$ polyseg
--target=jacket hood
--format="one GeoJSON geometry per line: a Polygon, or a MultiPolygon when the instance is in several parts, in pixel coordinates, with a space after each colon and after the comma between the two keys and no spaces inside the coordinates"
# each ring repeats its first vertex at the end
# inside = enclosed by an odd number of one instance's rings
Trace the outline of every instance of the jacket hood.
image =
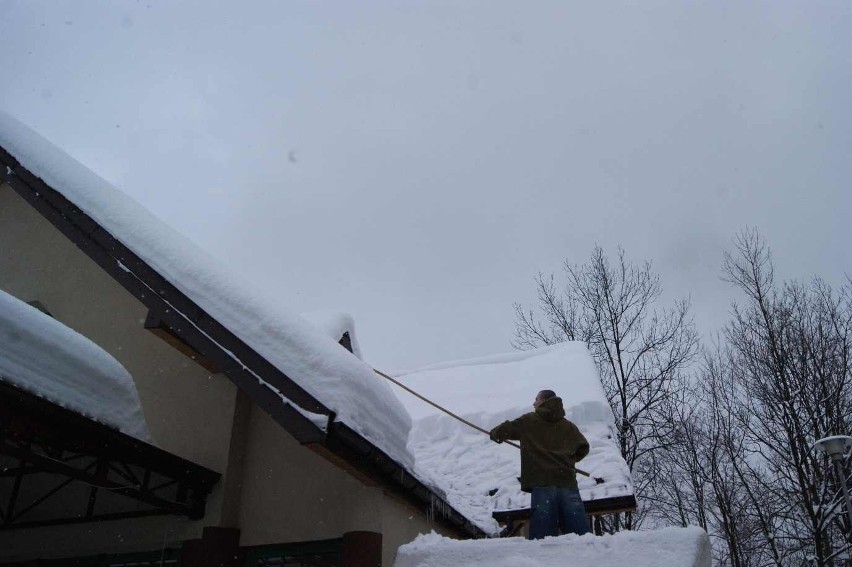
{"type": "Polygon", "coordinates": [[[556,422],[564,418],[566,414],[564,410],[562,399],[559,397],[555,397],[547,400],[542,403],[535,409],[535,413],[546,421],[551,422],[556,422]]]}

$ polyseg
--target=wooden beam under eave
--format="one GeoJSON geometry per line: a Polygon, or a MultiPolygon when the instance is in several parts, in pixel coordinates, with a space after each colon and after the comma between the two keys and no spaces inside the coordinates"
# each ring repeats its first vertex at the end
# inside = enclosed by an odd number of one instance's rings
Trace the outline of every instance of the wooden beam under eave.
{"type": "Polygon", "coordinates": [[[153,311],[149,310],[144,324],[144,328],[201,366],[213,374],[217,374],[222,373],[221,368],[211,360],[200,353],[180,337],[157,315],[153,311]]]}

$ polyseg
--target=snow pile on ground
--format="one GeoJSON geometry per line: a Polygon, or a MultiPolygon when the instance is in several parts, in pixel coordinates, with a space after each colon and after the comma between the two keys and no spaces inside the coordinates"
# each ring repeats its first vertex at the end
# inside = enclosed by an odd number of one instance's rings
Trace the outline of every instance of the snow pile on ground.
{"type": "Polygon", "coordinates": [[[136,202],[14,118],[0,112],[0,144],[22,164],[75,204],[208,313],[290,378],[336,413],[338,419],[368,439],[403,466],[412,467],[413,460],[406,447],[412,420],[384,380],[373,374],[372,369],[304,319],[280,306],[280,302],[250,288],[206,253],[136,202]]]}
{"type": "Polygon", "coordinates": [[[433,533],[419,536],[412,542],[400,547],[393,567],[538,567],[542,566],[585,567],[711,567],[710,541],[705,531],[697,527],[682,528],[669,528],[651,531],[622,532],[612,535],[596,536],[592,535],[578,536],[573,534],[533,541],[517,538],[473,540],[452,540],[433,533]]]}
{"type": "MultiPolygon", "coordinates": [[[[532,403],[538,391],[552,388],[563,400],[567,418],[576,423],[590,443],[590,454],[578,464],[579,468],[590,473],[592,478],[577,475],[578,485],[584,501],[632,495],[633,490],[628,467],[620,454],[615,438],[612,415],[603,392],[595,366],[585,345],[578,342],[568,342],[534,350],[435,365],[412,371],[396,373],[396,378],[412,389],[484,429],[489,430],[505,420],[513,419],[533,410],[532,403]],[[594,477],[604,478],[603,484],[596,484],[594,477]]],[[[445,491],[449,503],[488,533],[498,533],[499,527],[492,517],[492,511],[529,508],[530,496],[519,489],[520,462],[518,449],[506,444],[495,444],[484,434],[465,425],[403,391],[400,396],[415,422],[410,435],[409,449],[414,454],[418,473],[423,480],[445,491]]]]}
{"type": "Polygon", "coordinates": [[[348,333],[352,349],[353,354],[363,361],[363,356],[355,332],[355,327],[354,318],[348,313],[330,310],[322,310],[311,312],[301,313],[300,316],[321,331],[337,342],[339,342],[346,332],[348,333]]]}
{"type": "Polygon", "coordinates": [[[151,442],[133,379],[124,367],[110,355],[87,338],[31,306],[0,290],[0,381],[6,382],[82,415],[115,428],[142,441],[151,442]]]}

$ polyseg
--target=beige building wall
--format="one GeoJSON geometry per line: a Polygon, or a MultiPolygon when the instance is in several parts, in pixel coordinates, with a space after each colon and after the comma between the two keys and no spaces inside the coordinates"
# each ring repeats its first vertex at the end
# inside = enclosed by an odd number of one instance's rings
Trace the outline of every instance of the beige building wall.
{"type": "Polygon", "coordinates": [[[411,541],[420,534],[427,534],[434,530],[436,532],[447,537],[458,537],[458,535],[446,529],[438,522],[430,520],[425,509],[417,509],[386,495],[382,503],[383,525],[383,565],[389,567],[393,564],[393,560],[398,547],[411,541]]]}
{"type": "Polygon", "coordinates": [[[255,406],[251,412],[248,440],[243,463],[243,484],[240,510],[241,546],[338,538],[348,531],[371,531],[383,534],[383,564],[391,566],[397,547],[414,539],[419,533],[428,533],[432,529],[445,535],[452,535],[435,523],[427,521],[427,507],[418,508],[386,494],[382,488],[365,484],[296,441],[264,412],[255,406]]]}
{"type": "MultiPolygon", "coordinates": [[[[235,386],[222,375],[213,375],[142,327],[148,310],[100,268],[7,185],[0,185],[0,289],[24,301],[38,300],[62,323],[89,338],[117,359],[133,376],[152,438],[160,448],[221,473],[226,471],[236,391],[235,386]]],[[[200,536],[203,525],[217,525],[221,514],[224,478],[208,498],[206,518],[198,522],[166,517],[107,522],[86,525],[29,529],[0,532],[0,558],[25,557],[30,549],[43,554],[47,548],[55,556],[93,552],[116,552],[147,547],[155,549],[200,536]]]]}

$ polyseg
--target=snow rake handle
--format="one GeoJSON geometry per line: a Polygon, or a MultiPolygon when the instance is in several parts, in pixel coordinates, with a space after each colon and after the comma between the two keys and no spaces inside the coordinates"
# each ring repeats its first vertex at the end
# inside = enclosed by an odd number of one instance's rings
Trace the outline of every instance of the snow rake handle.
{"type": "MultiPolygon", "coordinates": [[[[375,373],[381,376],[418,398],[459,421],[480,432],[490,435],[490,432],[466,420],[444,408],[428,399],[404,385],[390,376],[377,369],[373,369],[375,373]]],[[[575,468],[575,472],[584,476],[590,477],[589,473],[580,469],[575,468]]],[[[503,441],[507,444],[520,449],[520,445],[509,441],[503,441]]]]}

